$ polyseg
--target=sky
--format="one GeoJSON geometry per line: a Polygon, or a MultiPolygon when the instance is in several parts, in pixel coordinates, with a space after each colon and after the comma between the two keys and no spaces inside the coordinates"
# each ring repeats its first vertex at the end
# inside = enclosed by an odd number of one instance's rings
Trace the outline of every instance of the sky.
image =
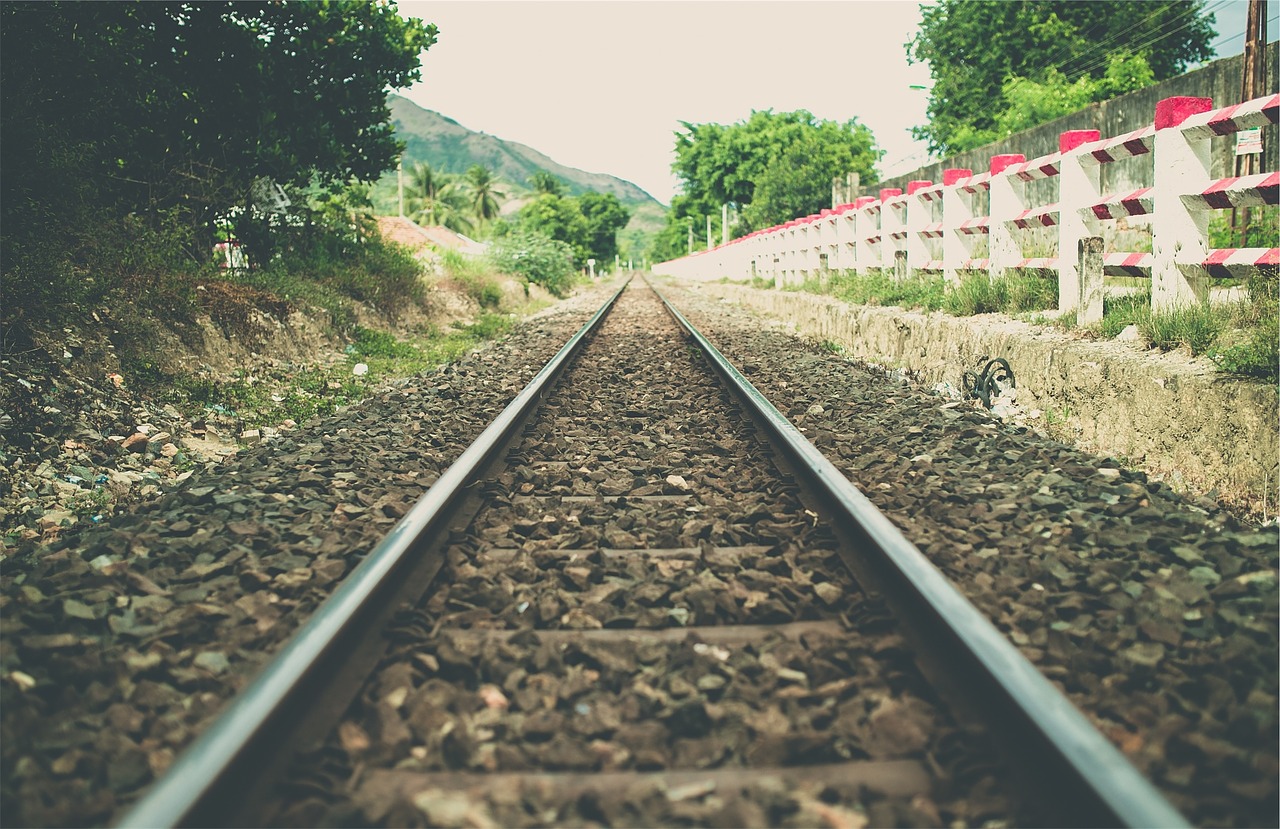
{"type": "MultiPolygon", "coordinates": [[[[679,186],[671,170],[675,133],[682,123],[732,123],[748,117],[753,109],[806,110],[823,119],[842,121],[854,118],[871,129],[884,156],[879,167],[883,177],[908,172],[928,161],[926,146],[911,137],[910,127],[924,123],[930,77],[926,65],[908,63],[905,45],[914,35],[920,16],[918,0],[752,0],[559,0],[471,0],[448,2],[400,0],[400,13],[438,25],[440,40],[423,55],[421,82],[399,93],[472,129],[527,145],[568,166],[629,179],[666,204],[679,186]]],[[[1246,0],[1208,0],[1218,19],[1217,53],[1224,57],[1242,51],[1246,0]]],[[[1268,3],[1272,32],[1280,2],[1268,3]]]]}

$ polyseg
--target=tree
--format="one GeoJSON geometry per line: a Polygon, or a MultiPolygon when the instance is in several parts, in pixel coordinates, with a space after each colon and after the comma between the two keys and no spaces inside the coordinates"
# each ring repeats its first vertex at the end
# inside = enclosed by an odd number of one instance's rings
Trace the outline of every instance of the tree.
{"type": "Polygon", "coordinates": [[[591,257],[591,228],[576,198],[543,192],[520,209],[519,218],[523,229],[535,231],[547,237],[567,244],[572,251],[576,265],[585,268],[586,260],[591,257]]]}
{"type": "Polygon", "coordinates": [[[497,182],[491,170],[478,164],[469,168],[463,176],[470,192],[471,205],[478,222],[482,224],[497,217],[500,209],[498,199],[506,195],[496,188],[497,182]]]}
{"type": "Polygon", "coordinates": [[[655,257],[671,257],[685,254],[687,229],[692,225],[696,240],[703,240],[706,217],[712,217],[714,237],[720,238],[721,205],[730,204],[743,218],[731,231],[736,236],[829,206],[831,178],[856,171],[866,186],[878,180],[874,167],[881,154],[869,129],[854,119],[844,122],[821,120],[804,110],[784,113],[753,111],[748,119],[731,125],[682,123],[683,130],[675,134],[676,159],[672,168],[681,181],[682,192],[673,199],[666,227],[655,240],[655,257]],[[763,204],[752,207],[766,181],[770,196],[763,204]],[[805,156],[802,151],[788,152],[794,147],[806,147],[813,157],[805,156]],[[796,169],[784,169],[783,158],[791,159],[796,169]]]}
{"type": "Polygon", "coordinates": [[[425,162],[420,162],[411,167],[406,197],[410,217],[420,224],[428,226],[443,226],[461,233],[470,232],[472,225],[469,215],[471,207],[469,197],[459,186],[455,178],[437,171],[425,162]]]}
{"type": "Polygon", "coordinates": [[[631,213],[626,209],[615,195],[589,191],[578,197],[579,207],[587,223],[588,233],[588,246],[591,257],[602,263],[612,260],[618,252],[618,232],[627,225],[631,213]]]}
{"type": "Polygon", "coordinates": [[[73,211],[86,210],[100,222],[179,223],[187,229],[192,256],[207,255],[216,217],[248,202],[255,181],[266,179],[291,187],[370,181],[392,166],[401,148],[393,136],[386,99],[389,89],[404,87],[420,79],[420,54],[436,41],[436,27],[401,17],[392,3],[346,1],[315,3],[151,3],[7,2],[0,5],[0,70],[4,115],[0,125],[0,162],[4,169],[0,206],[5,248],[46,244],[52,231],[69,252],[93,245],[57,229],[73,211]]]}
{"type": "Polygon", "coordinates": [[[1180,74],[1191,63],[1211,58],[1214,15],[1205,11],[1203,0],[1114,0],[1102,4],[1068,0],[1026,0],[1017,3],[986,0],[940,0],[939,4],[921,7],[922,23],[915,37],[906,45],[911,62],[928,61],[933,81],[928,108],[929,123],[912,131],[936,153],[949,154],[987,143],[1016,121],[1030,126],[1034,116],[1046,120],[1065,113],[1061,106],[1077,103],[1087,94],[1084,104],[1180,74]],[[1113,70],[1117,56],[1121,65],[1136,69],[1123,84],[1113,70]],[[1041,114],[1015,113],[1029,99],[1034,101],[1041,114]]]}
{"type": "Polygon", "coordinates": [[[530,175],[527,181],[535,193],[560,196],[565,194],[567,190],[565,183],[561,179],[546,171],[540,170],[530,175]]]}

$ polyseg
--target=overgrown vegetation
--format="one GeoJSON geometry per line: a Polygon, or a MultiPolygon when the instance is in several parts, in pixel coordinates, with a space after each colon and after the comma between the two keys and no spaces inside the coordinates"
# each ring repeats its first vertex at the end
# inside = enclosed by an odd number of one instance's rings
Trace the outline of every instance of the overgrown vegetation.
{"type": "Polygon", "coordinates": [[[435,41],[436,28],[400,16],[393,3],[347,1],[331,3],[218,4],[15,2],[0,4],[0,66],[4,117],[0,122],[0,246],[4,247],[5,325],[52,324],[99,303],[141,305],[160,315],[186,317],[197,307],[197,284],[216,278],[212,248],[230,229],[249,253],[254,286],[270,291],[276,282],[293,288],[302,279],[391,311],[415,292],[416,276],[406,257],[362,228],[360,181],[370,181],[390,167],[401,150],[388,125],[387,90],[418,81],[420,54],[435,41]]]}
{"type": "Polygon", "coordinates": [[[529,229],[518,229],[492,241],[488,257],[491,264],[499,270],[512,275],[518,275],[533,283],[540,285],[556,296],[564,296],[572,286],[577,275],[573,251],[566,243],[529,229]]]}
{"type": "Polygon", "coordinates": [[[219,380],[206,376],[165,376],[154,371],[134,374],[135,379],[155,384],[169,402],[204,406],[220,415],[234,417],[247,424],[268,423],[277,424],[289,419],[300,422],[361,400],[390,378],[411,376],[459,358],[482,343],[500,337],[512,324],[511,316],[486,312],[476,322],[443,331],[431,329],[404,340],[384,331],[355,326],[343,360],[329,366],[311,366],[294,371],[285,379],[256,376],[239,371],[231,380],[219,380]],[[354,368],[362,363],[368,370],[355,375],[354,368]]]}
{"type": "Polygon", "coordinates": [[[997,0],[945,0],[922,7],[921,27],[907,46],[910,61],[928,63],[933,82],[929,95],[927,124],[913,130],[917,138],[928,140],[932,152],[942,157],[993,142],[1013,131],[1029,128],[1088,105],[1181,74],[1188,65],[1213,57],[1214,17],[1203,0],[1113,0],[1103,3],[1044,0],[1001,2],[997,0]]]}
{"type": "MultiPolygon", "coordinates": [[[[1274,268],[1256,273],[1246,281],[1247,298],[1240,302],[1189,307],[1159,314],[1152,314],[1150,289],[1105,297],[1103,321],[1092,329],[1095,335],[1109,340],[1134,324],[1149,347],[1165,350],[1185,348],[1194,356],[1209,356],[1224,372],[1276,381],[1280,370],[1280,281],[1274,268]]],[[[949,292],[937,275],[915,275],[896,283],[888,271],[875,269],[865,274],[833,271],[824,278],[812,277],[787,289],[827,294],[853,304],[903,307],[927,312],[941,310],[958,317],[994,312],[1015,315],[1057,309],[1057,281],[1051,275],[1036,271],[1016,271],[1002,279],[991,279],[985,274],[972,274],[949,292]]],[[[1076,328],[1071,314],[1052,318],[1034,313],[1029,319],[1035,324],[1049,324],[1068,330],[1076,328]]],[[[774,288],[773,281],[756,277],[750,284],[756,288],[774,288]]]]}
{"type": "Polygon", "coordinates": [[[937,274],[916,274],[897,282],[888,270],[874,269],[865,275],[849,271],[832,273],[827,280],[809,279],[799,289],[813,292],[828,293],[842,300],[856,304],[894,306],[927,311],[941,310],[953,315],[960,316],[999,312],[1013,314],[1054,309],[1057,303],[1056,281],[1034,271],[1016,271],[1003,278],[992,280],[984,274],[972,274],[949,292],[937,274]]]}

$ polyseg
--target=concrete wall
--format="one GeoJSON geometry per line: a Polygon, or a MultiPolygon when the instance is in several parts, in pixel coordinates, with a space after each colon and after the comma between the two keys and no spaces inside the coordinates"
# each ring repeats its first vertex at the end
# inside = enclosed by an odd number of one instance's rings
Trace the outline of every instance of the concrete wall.
{"type": "Polygon", "coordinates": [[[1220,499],[1259,516],[1275,517],[1280,496],[1277,461],[1280,456],[1280,436],[1275,429],[1280,406],[1274,384],[1226,379],[1207,361],[1172,353],[1156,355],[1128,342],[1109,341],[1091,342],[995,315],[963,318],[906,311],[899,308],[849,305],[827,296],[751,288],[735,284],[706,283],[689,288],[704,296],[721,298],[784,322],[798,334],[842,345],[850,357],[913,371],[926,385],[945,381],[960,389],[963,370],[979,370],[989,357],[1006,357],[1015,371],[1019,406],[1028,413],[1027,422],[1087,451],[1123,458],[1127,463],[1160,476],[1176,488],[1198,494],[1215,492],[1220,499]]]}
{"type": "MultiPolygon", "coordinates": [[[[1021,152],[1028,160],[1057,152],[1059,134],[1068,130],[1097,129],[1105,139],[1146,127],[1152,123],[1157,101],[1174,96],[1208,97],[1213,99],[1215,108],[1239,104],[1243,65],[1243,54],[1216,61],[1200,69],[1117,98],[1094,104],[1085,109],[1011,136],[1005,140],[961,153],[882,182],[875,188],[906,188],[908,182],[914,180],[942,181],[942,170],[949,168],[970,168],[976,173],[987,171],[992,155],[1021,152]]],[[[1148,159],[1132,159],[1103,166],[1103,188],[1107,193],[1150,186],[1152,174],[1148,159]]],[[[1234,135],[1213,140],[1212,176],[1220,178],[1234,175],[1234,135]]],[[[1278,88],[1277,64],[1280,59],[1280,43],[1270,43],[1266,49],[1262,63],[1268,92],[1273,94],[1278,88]]],[[[1264,130],[1264,163],[1260,169],[1273,170],[1280,168],[1276,130],[1264,130]]],[[[1030,192],[1034,186],[1054,187],[1055,183],[1050,180],[1031,183],[1030,192]]]]}

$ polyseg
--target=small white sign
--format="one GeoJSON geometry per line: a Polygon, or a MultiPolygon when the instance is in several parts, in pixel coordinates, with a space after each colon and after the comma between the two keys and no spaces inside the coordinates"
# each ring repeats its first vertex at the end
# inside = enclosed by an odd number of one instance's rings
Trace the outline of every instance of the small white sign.
{"type": "Polygon", "coordinates": [[[1236,133],[1237,138],[1235,151],[1236,155],[1259,154],[1263,152],[1262,137],[1262,129],[1259,127],[1242,130],[1236,133]]]}

